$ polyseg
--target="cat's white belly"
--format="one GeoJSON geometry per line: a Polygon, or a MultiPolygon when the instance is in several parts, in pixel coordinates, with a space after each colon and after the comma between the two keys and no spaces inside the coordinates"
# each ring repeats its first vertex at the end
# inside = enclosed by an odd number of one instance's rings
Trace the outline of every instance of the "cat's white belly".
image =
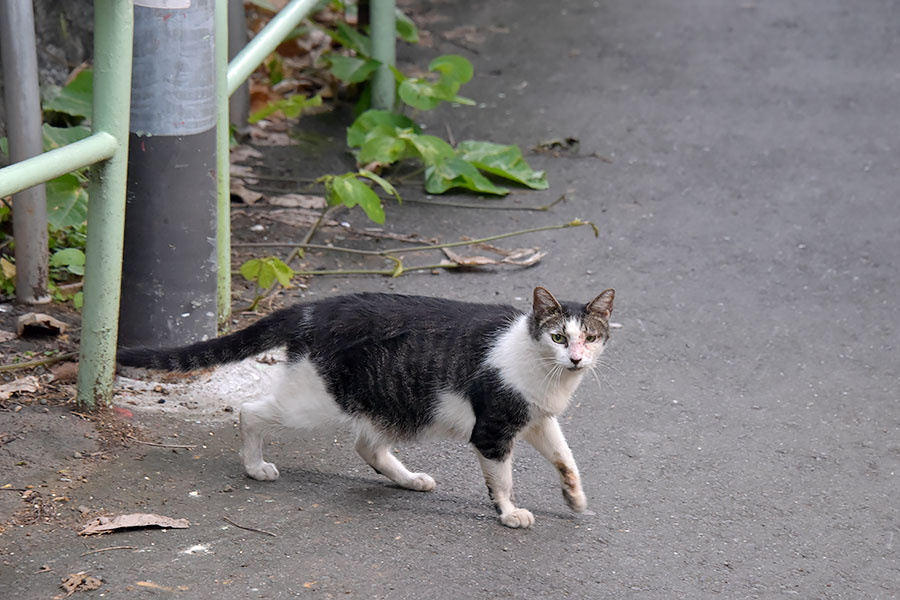
{"type": "Polygon", "coordinates": [[[285,365],[283,374],[273,399],[274,403],[278,405],[276,409],[285,427],[300,429],[308,429],[324,426],[338,425],[349,420],[348,415],[341,410],[333,395],[328,392],[325,380],[319,374],[314,364],[308,358],[298,362],[285,365]]]}
{"type": "Polygon", "coordinates": [[[419,436],[425,439],[448,439],[466,442],[470,440],[472,431],[475,425],[476,419],[472,406],[468,399],[458,394],[451,392],[442,392],[438,394],[439,402],[431,424],[419,436]]]}

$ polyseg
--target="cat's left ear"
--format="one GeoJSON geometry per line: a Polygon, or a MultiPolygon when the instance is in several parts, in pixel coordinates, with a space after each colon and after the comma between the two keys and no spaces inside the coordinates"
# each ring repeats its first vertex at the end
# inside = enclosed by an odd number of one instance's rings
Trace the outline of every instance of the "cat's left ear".
{"type": "Polygon", "coordinates": [[[614,289],[607,289],[587,304],[586,311],[604,320],[608,320],[612,312],[615,293],[614,289]]]}

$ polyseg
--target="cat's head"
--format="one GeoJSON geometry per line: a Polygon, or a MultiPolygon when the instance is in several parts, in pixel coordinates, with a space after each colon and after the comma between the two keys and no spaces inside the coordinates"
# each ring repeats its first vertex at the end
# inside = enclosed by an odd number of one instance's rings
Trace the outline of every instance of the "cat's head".
{"type": "Polygon", "coordinates": [[[541,286],[534,289],[533,310],[530,326],[530,331],[533,338],[544,350],[544,354],[557,365],[573,371],[591,367],[596,359],[602,353],[609,338],[609,319],[612,311],[615,292],[612,288],[606,290],[585,305],[573,303],[560,303],[549,291],[541,286]]]}

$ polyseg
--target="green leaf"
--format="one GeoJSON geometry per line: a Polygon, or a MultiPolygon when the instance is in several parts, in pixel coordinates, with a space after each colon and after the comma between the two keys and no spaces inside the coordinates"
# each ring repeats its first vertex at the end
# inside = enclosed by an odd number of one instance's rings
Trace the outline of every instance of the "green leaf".
{"type": "Polygon", "coordinates": [[[378,175],[366,169],[360,169],[358,173],[362,176],[368,178],[376,183],[387,193],[394,196],[398,202],[402,201],[395,187],[385,179],[378,175]]]}
{"type": "Polygon", "coordinates": [[[350,83],[359,83],[368,80],[372,74],[377,70],[381,63],[373,59],[344,56],[335,54],[327,57],[327,60],[335,77],[343,81],[350,83]]]}
{"type": "Polygon", "coordinates": [[[370,58],[372,54],[371,45],[371,39],[367,36],[359,32],[345,23],[342,22],[337,24],[337,30],[324,30],[330,37],[341,45],[355,51],[366,58],[370,58]]]}
{"type": "Polygon", "coordinates": [[[317,95],[311,98],[298,94],[271,103],[261,109],[250,115],[248,122],[252,124],[257,122],[275,113],[280,111],[288,118],[296,118],[309,108],[319,106],[323,103],[321,96],[317,95]]]}
{"type": "Polygon", "coordinates": [[[357,159],[359,164],[367,164],[373,162],[377,162],[385,165],[393,163],[408,154],[406,141],[397,137],[393,130],[382,126],[372,132],[367,136],[360,149],[357,159]]]}
{"type": "Polygon", "coordinates": [[[84,223],[87,217],[88,196],[86,191],[76,175],[69,173],[47,182],[46,186],[48,221],[53,229],[60,229],[78,226],[84,223]]]}
{"type": "Polygon", "coordinates": [[[79,291],[75,293],[72,299],[74,307],[79,310],[81,310],[83,306],[83,291],[79,291]]]}
{"type": "Polygon", "coordinates": [[[405,14],[399,9],[395,9],[395,24],[397,36],[404,41],[411,44],[416,44],[419,40],[418,31],[414,22],[405,14]]]}
{"type": "Polygon", "coordinates": [[[89,68],[80,72],[70,83],[61,89],[57,95],[42,104],[44,110],[64,113],[75,116],[90,118],[92,111],[92,72],[89,68]]]}
{"type": "Polygon", "coordinates": [[[249,282],[256,282],[263,262],[259,259],[251,259],[241,264],[240,271],[241,275],[249,282]]]}
{"type": "Polygon", "coordinates": [[[291,287],[291,280],[295,274],[294,270],[292,269],[285,263],[276,257],[270,257],[270,261],[273,267],[276,279],[282,287],[287,288],[291,287]]]}
{"type": "Polygon", "coordinates": [[[474,70],[470,61],[463,57],[458,55],[443,55],[435,58],[429,65],[429,70],[441,73],[441,81],[456,81],[456,90],[461,85],[471,80],[474,74],[474,70]]]}
{"type": "Polygon", "coordinates": [[[464,160],[471,163],[481,170],[494,175],[515,181],[533,189],[543,190],[549,187],[545,171],[533,171],[523,157],[520,149],[514,145],[503,145],[489,142],[468,140],[459,143],[456,150],[459,156],[464,160]]]}
{"type": "Polygon", "coordinates": [[[442,159],[427,167],[425,173],[426,179],[425,188],[428,193],[439,194],[453,188],[462,188],[481,193],[497,195],[506,195],[510,190],[494,184],[480,173],[473,165],[454,155],[450,158],[442,159]]]}
{"type": "Polygon", "coordinates": [[[0,140],[0,152],[5,156],[9,157],[8,141],[7,137],[2,137],[0,140]]]}
{"type": "Polygon", "coordinates": [[[420,110],[432,110],[442,102],[451,98],[437,83],[433,83],[421,78],[407,79],[401,82],[398,88],[398,94],[401,100],[410,106],[420,110]]]}
{"type": "Polygon", "coordinates": [[[267,260],[263,260],[261,263],[257,281],[257,285],[264,290],[268,290],[274,283],[276,279],[276,274],[274,266],[267,260]]]}
{"type": "Polygon", "coordinates": [[[284,78],[284,72],[282,58],[277,54],[273,54],[271,58],[266,65],[269,72],[269,83],[273,86],[281,82],[284,78]]]}
{"type": "Polygon", "coordinates": [[[43,147],[45,151],[53,149],[78,141],[87,137],[92,134],[90,128],[84,126],[64,127],[55,127],[45,123],[42,125],[43,143],[43,147]]]}
{"type": "Polygon", "coordinates": [[[432,165],[438,162],[457,157],[455,152],[449,144],[443,140],[434,136],[409,132],[400,132],[397,137],[408,141],[413,145],[426,165],[432,165]]]}
{"type": "Polygon", "coordinates": [[[298,117],[309,108],[321,106],[322,102],[321,96],[317,95],[311,98],[300,95],[295,95],[286,99],[284,105],[281,109],[285,116],[289,118],[294,118],[298,117]]]}
{"type": "Polygon", "coordinates": [[[429,70],[439,74],[436,82],[433,78],[407,78],[401,73],[395,69],[393,71],[398,82],[398,95],[405,103],[417,109],[424,110],[431,110],[443,101],[472,105],[475,101],[456,95],[461,85],[471,80],[474,72],[471,63],[462,56],[454,55],[444,55],[436,58],[429,65],[429,70]]]}
{"type": "Polygon", "coordinates": [[[392,130],[410,129],[417,133],[421,133],[421,129],[408,117],[388,111],[372,109],[361,114],[347,130],[347,144],[351,147],[360,147],[370,132],[380,127],[386,127],[392,130]]]}
{"type": "Polygon", "coordinates": [[[84,275],[85,255],[83,251],[77,248],[68,248],[58,251],[53,254],[49,261],[49,266],[54,267],[65,267],[69,272],[80,276],[84,275]]]}
{"type": "Polygon", "coordinates": [[[335,176],[326,182],[327,191],[326,199],[330,205],[343,204],[350,208],[359,205],[371,220],[382,225],[385,221],[385,216],[381,200],[371,188],[357,178],[356,173],[348,173],[340,176],[335,176]]]}

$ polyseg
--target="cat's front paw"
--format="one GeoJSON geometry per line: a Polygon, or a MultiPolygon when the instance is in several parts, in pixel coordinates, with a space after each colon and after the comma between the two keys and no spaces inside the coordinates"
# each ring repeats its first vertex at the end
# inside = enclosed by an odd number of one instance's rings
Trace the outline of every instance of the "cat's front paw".
{"type": "Polygon", "coordinates": [[[572,511],[581,513],[585,511],[587,507],[587,501],[586,496],[583,491],[573,492],[563,487],[563,495],[567,505],[572,511]]]}
{"type": "Polygon", "coordinates": [[[279,477],[279,473],[274,464],[267,462],[262,462],[257,465],[249,466],[245,465],[245,471],[248,476],[254,479],[262,481],[274,481],[279,477]]]}
{"type": "Polygon", "coordinates": [[[436,486],[434,479],[426,473],[414,473],[406,484],[405,487],[412,490],[425,492],[432,491],[436,486]]]}
{"type": "Polygon", "coordinates": [[[534,522],[534,517],[532,513],[526,509],[516,508],[509,512],[500,516],[500,520],[503,525],[513,528],[528,528],[532,526],[534,522]]]}

